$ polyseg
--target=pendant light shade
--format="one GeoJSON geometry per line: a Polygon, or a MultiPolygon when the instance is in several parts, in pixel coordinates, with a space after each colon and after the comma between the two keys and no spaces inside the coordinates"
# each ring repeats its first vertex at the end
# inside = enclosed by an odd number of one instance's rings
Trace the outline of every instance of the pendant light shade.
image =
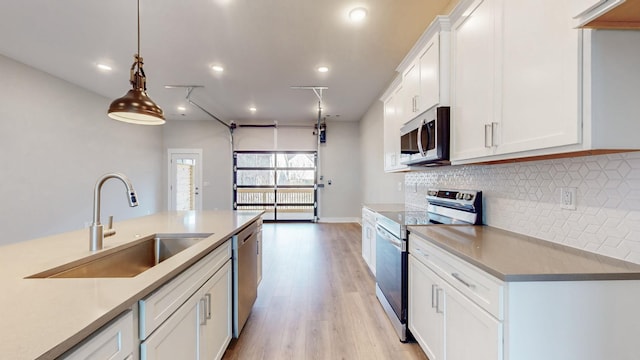
{"type": "Polygon", "coordinates": [[[139,0],[138,1],[138,53],[134,55],[134,62],[131,67],[130,72],[130,81],[132,88],[124,96],[113,101],[110,106],[108,112],[109,117],[116,120],[135,124],[148,125],[163,125],[165,121],[162,109],[151,100],[146,92],[146,77],[143,68],[143,59],[139,56],[140,52],[140,21],[139,0]]]}

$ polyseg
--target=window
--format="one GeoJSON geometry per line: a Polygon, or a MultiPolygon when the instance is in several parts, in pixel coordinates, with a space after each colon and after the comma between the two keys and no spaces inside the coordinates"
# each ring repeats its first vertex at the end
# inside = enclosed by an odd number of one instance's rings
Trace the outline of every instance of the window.
{"type": "Polygon", "coordinates": [[[241,210],[266,210],[264,220],[306,220],[315,221],[317,216],[317,188],[316,184],[317,152],[262,152],[236,151],[234,155],[234,209],[241,210]]]}

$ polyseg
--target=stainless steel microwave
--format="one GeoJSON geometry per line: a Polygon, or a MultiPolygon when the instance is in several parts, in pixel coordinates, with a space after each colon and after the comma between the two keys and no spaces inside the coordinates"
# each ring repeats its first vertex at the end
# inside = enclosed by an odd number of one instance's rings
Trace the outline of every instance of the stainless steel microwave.
{"type": "Polygon", "coordinates": [[[414,166],[422,166],[445,165],[450,164],[449,160],[450,126],[450,107],[434,107],[405,124],[401,129],[401,153],[405,155],[401,161],[402,164],[414,166]]]}

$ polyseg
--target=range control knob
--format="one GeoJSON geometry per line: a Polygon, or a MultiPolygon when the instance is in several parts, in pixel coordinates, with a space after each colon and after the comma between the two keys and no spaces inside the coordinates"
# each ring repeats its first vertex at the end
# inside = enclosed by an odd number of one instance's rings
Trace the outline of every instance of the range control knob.
{"type": "Polygon", "coordinates": [[[473,195],[469,193],[465,193],[467,194],[464,194],[464,199],[467,200],[471,200],[473,197],[473,195]]]}

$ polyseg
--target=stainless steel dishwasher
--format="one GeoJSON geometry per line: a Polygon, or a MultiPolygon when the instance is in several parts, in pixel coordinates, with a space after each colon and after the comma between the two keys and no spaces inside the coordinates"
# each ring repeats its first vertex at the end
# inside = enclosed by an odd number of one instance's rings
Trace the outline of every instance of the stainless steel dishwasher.
{"type": "Polygon", "coordinates": [[[256,221],[236,235],[233,236],[233,266],[234,288],[233,334],[235,338],[238,338],[248,318],[257,297],[257,241],[259,229],[258,222],[256,221]]]}

